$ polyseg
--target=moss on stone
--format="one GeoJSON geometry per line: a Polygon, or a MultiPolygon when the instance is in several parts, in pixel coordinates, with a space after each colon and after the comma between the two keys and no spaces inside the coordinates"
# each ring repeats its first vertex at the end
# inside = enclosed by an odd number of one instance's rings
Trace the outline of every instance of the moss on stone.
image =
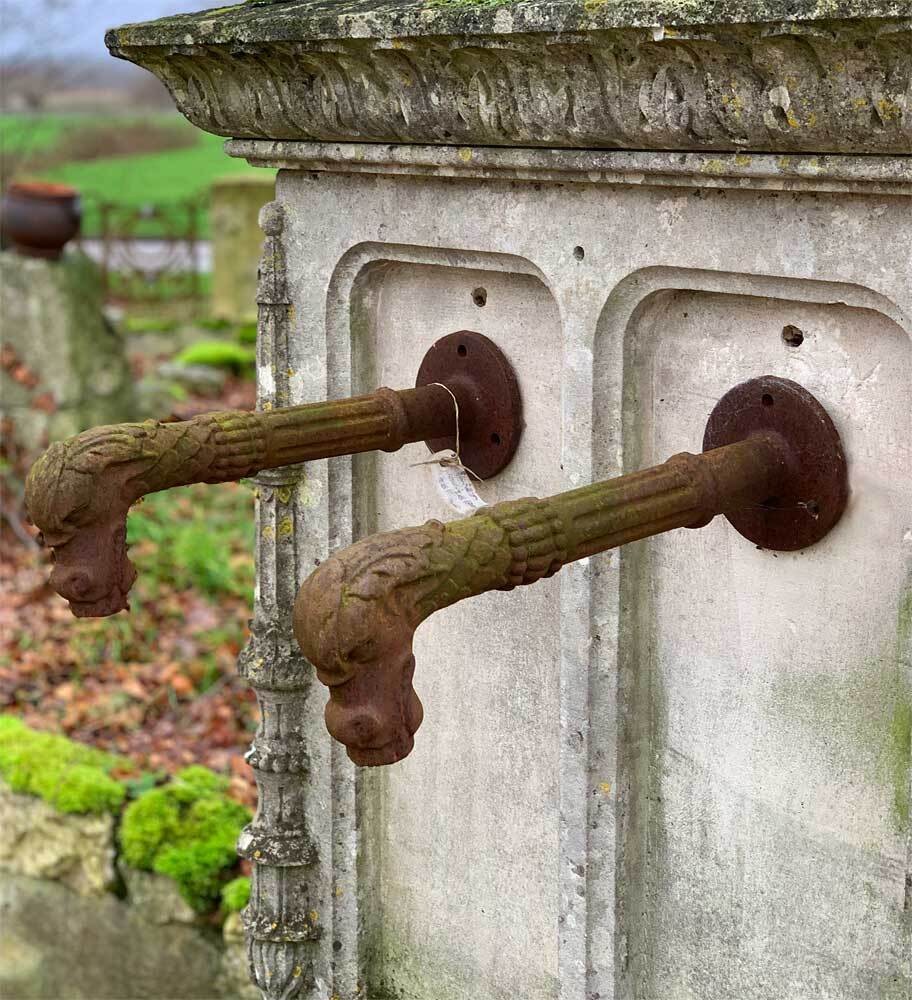
{"type": "Polygon", "coordinates": [[[845,673],[829,671],[806,675],[785,675],[775,684],[775,708],[791,719],[800,718],[805,738],[814,741],[836,771],[856,771],[859,776],[882,789],[890,810],[890,818],[898,835],[908,835],[912,813],[909,778],[912,767],[912,687],[908,675],[908,665],[912,656],[912,583],[910,579],[900,595],[895,635],[884,643],[879,655],[847,666],[845,673]]]}
{"type": "Polygon", "coordinates": [[[227,913],[240,912],[249,902],[251,887],[250,877],[243,876],[234,879],[223,886],[221,891],[222,909],[227,913]]]}
{"type": "MultiPolygon", "coordinates": [[[[209,912],[217,907],[224,886],[222,901],[227,912],[243,908],[249,895],[249,880],[239,878],[224,884],[237,862],[235,847],[238,835],[251,816],[247,809],[227,797],[228,779],[195,765],[178,773],[167,785],[145,791],[123,811],[120,839],[124,860],[132,867],[168,876],[176,882],[183,898],[199,912],[209,912]]],[[[17,717],[0,714],[0,777],[17,793],[38,796],[61,813],[118,813],[127,796],[127,785],[110,777],[115,768],[127,769],[130,763],[116,756],[71,741],[63,737],[30,729],[17,717]]]]}
{"type": "Polygon", "coordinates": [[[912,655],[912,582],[903,593],[898,613],[897,632],[898,695],[894,707],[884,756],[893,787],[893,810],[895,820],[899,831],[908,831],[912,812],[912,793],[909,778],[912,767],[912,691],[903,680],[904,669],[912,655]]]}
{"type": "Polygon", "coordinates": [[[185,14],[175,14],[149,22],[129,24],[109,31],[105,41],[114,52],[133,59],[130,49],[173,44],[212,44],[375,37],[407,37],[451,32],[500,32],[494,23],[498,7],[515,7],[514,20],[505,30],[509,32],[555,32],[626,27],[652,27],[662,24],[730,24],[809,21],[828,19],[886,18],[907,16],[907,0],[489,0],[247,0],[243,3],[185,14]]]}
{"type": "Polygon", "coordinates": [[[896,704],[891,722],[887,759],[893,786],[893,810],[897,827],[901,832],[908,831],[912,804],[909,785],[910,750],[912,750],[912,705],[906,700],[896,704]]]}
{"type": "Polygon", "coordinates": [[[250,811],[226,797],[227,780],[204,768],[194,766],[179,772],[168,785],[148,791],[125,809],[120,834],[121,845],[125,861],[136,868],[153,871],[174,879],[184,899],[199,912],[207,912],[217,904],[226,876],[237,862],[235,846],[238,835],[250,818],[250,811]]]}
{"type": "Polygon", "coordinates": [[[61,736],[32,730],[14,716],[0,716],[0,775],[15,792],[37,796],[62,813],[96,813],[117,812],[126,795],[126,786],[110,777],[110,772],[125,762],[116,757],[95,749],[75,743],[61,736]]]}

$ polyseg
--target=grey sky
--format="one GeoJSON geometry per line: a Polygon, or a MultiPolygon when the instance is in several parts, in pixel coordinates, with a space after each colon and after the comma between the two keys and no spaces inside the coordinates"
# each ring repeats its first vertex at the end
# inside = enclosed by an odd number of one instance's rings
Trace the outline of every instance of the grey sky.
{"type": "Polygon", "coordinates": [[[44,4],[36,5],[35,0],[0,0],[0,23],[5,39],[2,50],[17,53],[32,47],[29,43],[41,40],[41,50],[53,58],[70,54],[104,57],[107,53],[103,41],[105,30],[126,22],[147,20],[170,13],[198,10],[220,6],[218,0],[44,0],[44,4]],[[49,6],[52,10],[36,19],[34,14],[38,6],[49,6]]]}

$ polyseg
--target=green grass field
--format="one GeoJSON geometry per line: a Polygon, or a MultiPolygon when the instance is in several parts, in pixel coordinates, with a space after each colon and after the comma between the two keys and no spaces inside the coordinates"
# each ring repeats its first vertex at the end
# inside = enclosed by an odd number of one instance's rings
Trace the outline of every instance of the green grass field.
{"type": "MultiPolygon", "coordinates": [[[[68,123],[74,125],[80,121],[85,120],[86,116],[28,115],[2,114],[0,118],[0,147],[3,151],[15,153],[25,151],[36,154],[54,147],[68,123]]],[[[96,121],[98,116],[91,116],[91,120],[96,121]]]]}
{"type": "MultiPolygon", "coordinates": [[[[188,147],[133,156],[118,156],[60,164],[42,169],[41,154],[50,154],[64,138],[68,129],[83,127],[115,127],[119,124],[136,124],[137,116],[86,115],[76,116],[47,115],[39,118],[21,115],[0,115],[0,146],[14,155],[24,150],[29,156],[27,176],[69,184],[80,190],[84,198],[83,235],[92,236],[99,232],[98,201],[105,201],[139,208],[151,204],[168,204],[193,199],[205,202],[213,180],[227,175],[256,172],[243,161],[228,157],[223,150],[224,139],[197,130],[178,115],[166,112],[144,116],[142,120],[189,130],[195,134],[196,142],[188,147]]],[[[202,236],[208,233],[208,218],[203,214],[202,236]]],[[[144,230],[145,235],[158,235],[153,228],[144,230]]]]}

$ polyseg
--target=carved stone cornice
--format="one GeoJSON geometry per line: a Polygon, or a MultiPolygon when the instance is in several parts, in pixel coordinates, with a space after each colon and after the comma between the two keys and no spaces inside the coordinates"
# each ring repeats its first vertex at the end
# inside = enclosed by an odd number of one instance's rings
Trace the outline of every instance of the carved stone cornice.
{"type": "Polygon", "coordinates": [[[687,3],[566,0],[552,3],[405,2],[299,0],[295,2],[256,3],[125,27],[108,33],[110,51],[149,69],[165,83],[182,113],[204,130],[237,138],[442,144],[448,145],[846,153],[912,153],[912,22],[908,0],[806,2],[697,0],[687,3]]]}

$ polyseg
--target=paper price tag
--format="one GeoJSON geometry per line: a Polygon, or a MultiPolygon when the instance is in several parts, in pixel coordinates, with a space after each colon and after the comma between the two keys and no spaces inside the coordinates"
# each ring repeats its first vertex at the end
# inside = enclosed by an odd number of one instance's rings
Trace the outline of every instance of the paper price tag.
{"type": "Polygon", "coordinates": [[[428,464],[439,494],[444,501],[459,514],[468,515],[485,506],[485,502],[479,497],[468,473],[459,463],[455,452],[451,450],[444,450],[433,455],[428,464]]]}

